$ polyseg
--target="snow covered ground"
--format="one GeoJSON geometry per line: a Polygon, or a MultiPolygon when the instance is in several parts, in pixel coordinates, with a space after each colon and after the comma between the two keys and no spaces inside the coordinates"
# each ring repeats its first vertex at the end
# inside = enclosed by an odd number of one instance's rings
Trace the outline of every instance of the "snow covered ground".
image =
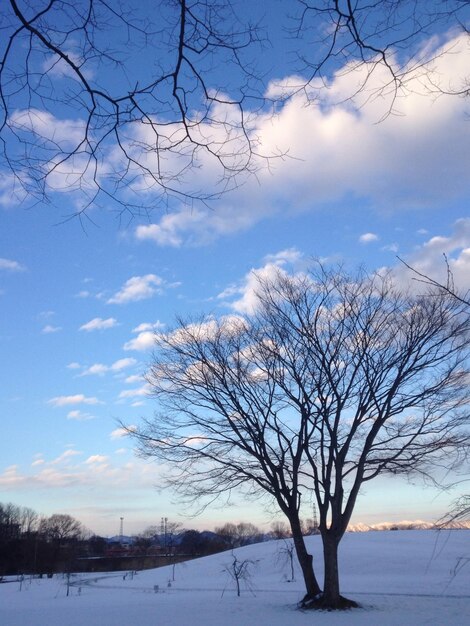
{"type": "MultiPolygon", "coordinates": [[[[0,626],[283,626],[318,625],[445,626],[470,624],[470,563],[461,560],[470,557],[470,531],[415,531],[381,531],[346,535],[341,546],[342,589],[343,594],[360,602],[362,608],[342,613],[313,613],[296,610],[296,604],[303,595],[302,580],[297,567],[295,581],[288,583],[289,567],[279,557],[284,542],[274,541],[235,550],[238,560],[252,560],[249,590],[243,582],[241,596],[236,596],[235,587],[226,570],[232,561],[230,552],[175,565],[173,582],[171,567],[140,572],[133,576],[122,573],[75,575],[68,598],[65,578],[56,576],[51,580],[13,581],[0,585],[0,626]]],[[[321,581],[320,542],[318,537],[311,537],[307,541],[317,563],[318,575],[321,581]]]]}

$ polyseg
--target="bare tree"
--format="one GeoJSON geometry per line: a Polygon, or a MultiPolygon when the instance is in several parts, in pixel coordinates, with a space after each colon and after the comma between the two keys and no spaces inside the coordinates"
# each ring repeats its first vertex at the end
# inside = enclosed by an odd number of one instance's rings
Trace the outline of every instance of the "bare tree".
{"type": "Polygon", "coordinates": [[[285,539],[278,549],[278,561],[283,565],[288,565],[290,572],[290,578],[287,578],[287,582],[291,582],[295,581],[295,571],[294,567],[295,549],[293,542],[285,539]]]}
{"type": "Polygon", "coordinates": [[[47,567],[50,574],[54,571],[69,571],[78,548],[79,542],[82,539],[88,534],[85,528],[78,520],[67,514],[54,514],[49,517],[40,520],[38,533],[46,541],[50,548],[47,561],[48,559],[47,567]]]}
{"type": "Polygon", "coordinates": [[[54,514],[47,518],[42,519],[40,525],[40,532],[47,536],[50,540],[59,544],[60,546],[64,541],[80,539],[85,533],[85,529],[79,521],[67,514],[54,514]]]}
{"type": "Polygon", "coordinates": [[[259,310],[251,317],[212,318],[179,324],[173,332],[156,337],[157,347],[148,378],[159,406],[159,413],[132,433],[143,457],[157,458],[173,466],[167,480],[182,496],[199,502],[205,497],[207,501],[241,488],[258,498],[264,491],[287,517],[307,590],[304,604],[336,608],[352,605],[340,595],[338,547],[350,520],[361,486],[383,473],[402,474],[420,473],[434,480],[432,469],[437,463],[449,468],[467,442],[469,317],[463,314],[463,305],[441,291],[432,290],[418,297],[397,290],[388,275],[359,273],[353,277],[341,269],[327,270],[320,266],[311,274],[291,277],[279,271],[275,280],[259,283],[259,310]],[[325,570],[322,593],[302,536],[301,496],[312,492],[317,504],[325,570]]]}
{"type": "Polygon", "coordinates": [[[282,521],[276,521],[271,524],[271,534],[273,538],[278,539],[285,539],[291,536],[290,529],[286,522],[282,521]]]}
{"type": "Polygon", "coordinates": [[[262,540],[262,535],[259,529],[252,523],[240,522],[236,524],[228,522],[222,526],[215,528],[215,533],[221,537],[226,543],[228,547],[232,549],[258,542],[262,540]]]}
{"type": "MultiPolygon", "coordinates": [[[[252,116],[270,102],[265,98],[267,78],[259,61],[261,44],[270,37],[269,30],[240,17],[243,13],[229,0],[163,0],[146,5],[132,0],[110,3],[105,0],[28,0],[7,0],[0,7],[0,137],[3,161],[11,173],[4,180],[20,198],[48,199],[55,193],[78,193],[77,213],[83,214],[90,205],[117,203],[119,210],[131,216],[146,212],[161,202],[208,200],[237,185],[260,166],[259,144],[252,116]],[[216,173],[195,176],[210,161],[216,173]]],[[[298,58],[291,71],[300,76],[299,86],[285,90],[281,99],[302,88],[312,98],[338,70],[361,71],[357,89],[368,93],[370,78],[378,68],[386,68],[386,77],[379,88],[380,93],[406,93],[408,75],[429,62],[429,48],[422,45],[424,38],[452,28],[468,29],[470,3],[466,0],[393,0],[381,1],[293,0],[284,3],[286,29],[291,31],[298,58]]],[[[468,77],[462,77],[462,84],[449,87],[436,85],[436,91],[448,90],[468,96],[468,77]]],[[[271,45],[280,45],[273,35],[271,45]]]]}
{"type": "Polygon", "coordinates": [[[225,565],[224,571],[228,573],[230,577],[235,583],[238,598],[241,594],[241,583],[243,582],[247,588],[247,589],[252,590],[251,583],[252,574],[251,570],[256,563],[256,561],[248,559],[239,560],[237,556],[232,551],[232,563],[225,565]]]}
{"type": "Polygon", "coordinates": [[[39,522],[39,516],[37,512],[32,509],[28,507],[21,507],[20,516],[20,521],[21,533],[27,535],[34,533],[37,529],[39,522]]]}
{"type": "Polygon", "coordinates": [[[153,542],[157,540],[158,534],[158,530],[157,526],[153,525],[154,526],[148,526],[143,532],[138,535],[134,536],[134,544],[143,554],[147,554],[148,549],[151,547],[153,542]]]}

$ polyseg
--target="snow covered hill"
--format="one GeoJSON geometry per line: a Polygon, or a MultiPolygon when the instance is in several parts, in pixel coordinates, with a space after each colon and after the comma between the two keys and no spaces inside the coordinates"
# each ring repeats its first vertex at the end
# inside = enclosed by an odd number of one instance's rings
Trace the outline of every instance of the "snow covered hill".
{"type": "MultiPolygon", "coordinates": [[[[228,572],[233,556],[227,552],[168,567],[131,574],[116,573],[93,575],[73,575],[67,598],[67,579],[61,576],[51,580],[13,581],[0,585],[0,625],[5,626],[161,626],[302,626],[310,625],[387,626],[429,625],[462,626],[470,621],[470,533],[465,530],[440,531],[412,530],[393,532],[346,533],[340,555],[343,593],[361,603],[362,608],[344,613],[312,613],[299,611],[295,606],[303,593],[301,577],[297,567],[294,581],[289,582],[290,570],[283,558],[283,541],[271,541],[234,550],[238,560],[249,560],[249,578],[242,582],[241,596],[237,598],[234,583],[228,572]]],[[[314,555],[320,580],[322,573],[319,536],[308,537],[309,548],[314,555]]]]}

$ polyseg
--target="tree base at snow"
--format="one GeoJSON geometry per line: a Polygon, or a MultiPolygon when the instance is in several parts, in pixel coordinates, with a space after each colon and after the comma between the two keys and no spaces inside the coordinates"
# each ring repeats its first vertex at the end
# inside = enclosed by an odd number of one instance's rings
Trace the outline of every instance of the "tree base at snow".
{"type": "Polygon", "coordinates": [[[326,598],[322,593],[312,597],[308,594],[300,601],[299,606],[300,609],[333,611],[334,610],[347,610],[355,608],[360,608],[359,604],[353,600],[341,596],[336,600],[333,601],[326,598]]]}

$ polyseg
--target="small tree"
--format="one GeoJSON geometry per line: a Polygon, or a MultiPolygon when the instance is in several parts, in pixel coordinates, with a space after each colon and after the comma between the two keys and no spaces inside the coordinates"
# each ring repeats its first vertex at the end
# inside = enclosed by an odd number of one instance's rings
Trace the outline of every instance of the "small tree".
{"type": "Polygon", "coordinates": [[[275,501],[288,520],[306,588],[305,605],[339,608],[353,604],[340,596],[338,547],[350,520],[361,486],[380,475],[420,473],[431,478],[434,463],[450,467],[467,441],[469,318],[460,302],[432,286],[426,294],[417,296],[398,290],[388,275],[359,273],[352,276],[340,268],[328,270],[318,265],[310,275],[288,276],[280,270],[274,280],[259,283],[257,311],[251,316],[181,322],[174,331],[156,338],[157,348],[148,379],[162,411],[135,432],[130,430],[143,456],[160,458],[173,466],[167,481],[183,496],[199,500],[205,496],[210,499],[245,486],[258,497],[262,492],[275,501]],[[301,533],[301,493],[312,492],[318,511],[325,570],[322,593],[301,533]]]}
{"type": "Polygon", "coordinates": [[[232,563],[226,565],[224,569],[235,583],[236,587],[237,595],[239,598],[241,594],[241,583],[243,582],[248,589],[251,589],[250,580],[251,582],[251,569],[255,562],[255,561],[249,559],[239,560],[237,556],[232,552],[232,563]]]}
{"type": "Polygon", "coordinates": [[[289,567],[290,571],[290,578],[288,578],[288,582],[293,582],[295,579],[294,561],[295,555],[295,547],[293,541],[287,541],[285,538],[282,543],[278,549],[278,559],[283,565],[287,563],[289,567]]]}

